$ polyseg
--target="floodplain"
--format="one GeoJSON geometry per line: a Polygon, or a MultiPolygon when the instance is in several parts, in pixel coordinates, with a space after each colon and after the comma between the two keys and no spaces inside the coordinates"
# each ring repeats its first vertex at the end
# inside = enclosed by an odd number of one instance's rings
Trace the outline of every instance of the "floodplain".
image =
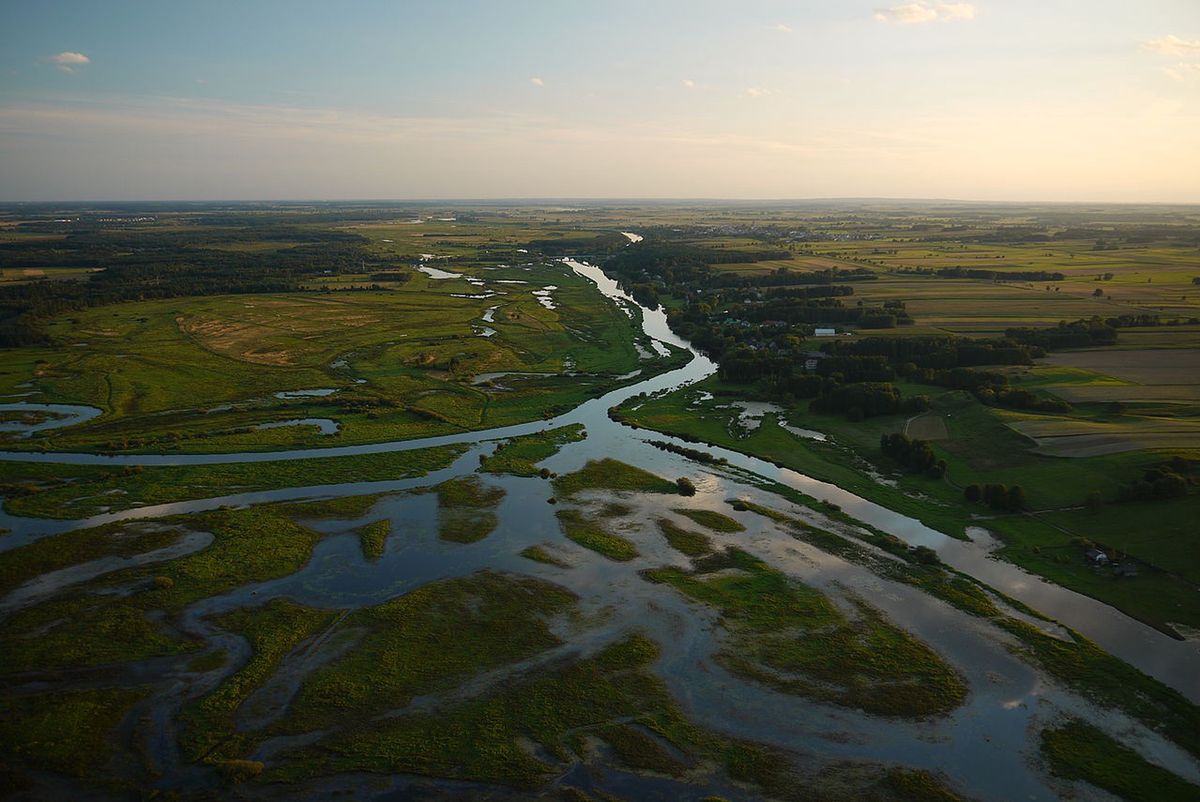
{"type": "Polygon", "coordinates": [[[6,418],[0,550],[0,776],[18,799],[78,792],[92,797],[628,799],[1144,799],[1147,787],[1182,800],[1200,793],[1196,508],[1195,315],[1195,211],[913,206],[460,205],[163,212],[155,223],[56,231],[48,219],[6,218],[0,258],[29,264],[70,255],[81,270],[109,238],[170,254],[183,236],[211,273],[158,265],[174,290],[162,297],[125,297],[104,283],[147,270],[110,248],[106,270],[84,273],[114,297],[81,300],[70,281],[38,286],[54,303],[11,294],[0,389],[12,401],[94,407],[93,418],[15,408],[6,418]],[[1121,448],[1062,447],[1062,439],[1106,437],[1121,448]],[[963,278],[935,272],[980,266],[995,272],[963,278]],[[207,281],[229,274],[248,282],[234,291],[207,281]],[[1101,549],[1130,574],[1086,556],[1101,549]],[[1159,240],[1138,240],[1150,219],[1159,240]]]}

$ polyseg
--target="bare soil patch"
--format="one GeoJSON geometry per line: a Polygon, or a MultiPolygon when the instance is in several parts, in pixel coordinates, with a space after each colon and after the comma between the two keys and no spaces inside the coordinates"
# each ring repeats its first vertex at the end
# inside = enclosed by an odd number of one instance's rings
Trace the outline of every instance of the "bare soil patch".
{"type": "Polygon", "coordinates": [[[1200,349],[1140,349],[1136,350],[1104,350],[1065,352],[1052,354],[1045,359],[1046,364],[1085,369],[1144,385],[1179,385],[1200,384],[1200,349]]]}

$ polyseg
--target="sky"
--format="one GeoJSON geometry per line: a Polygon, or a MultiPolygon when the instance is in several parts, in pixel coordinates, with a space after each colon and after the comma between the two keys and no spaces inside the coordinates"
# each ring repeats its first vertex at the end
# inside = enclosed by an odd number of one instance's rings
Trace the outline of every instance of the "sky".
{"type": "Polygon", "coordinates": [[[1200,202],[1200,0],[914,0],[793,0],[786,2],[675,0],[425,0],[84,2],[0,0],[0,201],[525,198],[738,198],[880,197],[1020,201],[1200,202]]]}

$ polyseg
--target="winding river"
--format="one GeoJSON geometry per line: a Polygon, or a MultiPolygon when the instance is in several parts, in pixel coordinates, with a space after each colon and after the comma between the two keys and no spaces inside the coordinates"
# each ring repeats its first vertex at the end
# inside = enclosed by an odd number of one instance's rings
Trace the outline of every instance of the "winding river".
{"type": "MultiPolygon", "coordinates": [[[[404,494],[384,497],[366,518],[388,517],[404,536],[391,538],[382,560],[363,560],[350,521],[313,521],[310,525],[331,535],[317,544],[311,562],[298,573],[199,602],[187,611],[185,628],[238,656],[247,648],[236,639],[210,630],[204,619],[213,613],[282,596],[315,606],[345,609],[380,602],[426,583],[489,568],[526,573],[569,585],[587,613],[608,610],[605,622],[592,631],[572,634],[564,648],[586,654],[630,626],[647,629],[667,647],[658,668],[690,716],[721,731],[844,759],[880,759],[943,770],[955,765],[954,779],[967,791],[988,798],[1050,799],[1057,794],[1023,758],[1040,701],[1108,724],[1115,729],[1134,732],[1141,751],[1196,782],[1200,769],[1188,755],[1117,713],[1098,710],[1062,689],[1047,688],[1039,673],[1012,656],[985,624],[925,595],[787,537],[753,514],[731,512],[724,500],[743,496],[828,526],[819,514],[788,503],[739,477],[739,470],[837,504],[849,515],[912,544],[932,547],[947,564],[1073,628],[1146,673],[1200,702],[1200,643],[1175,640],[1095,600],[1050,583],[990,555],[995,543],[982,531],[960,541],[838,487],[712,444],[700,447],[728,461],[729,469],[708,468],[652,446],[654,440],[695,447],[676,438],[626,427],[608,419],[607,410],[636,395],[675,389],[711,376],[717,366],[668,329],[665,312],[641,307],[596,266],[567,258],[563,264],[594,283],[610,300],[637,315],[647,336],[693,353],[688,365],[595,398],[554,419],[487,430],[399,442],[255,453],[126,455],[0,452],[0,460],[99,465],[172,465],[270,461],[412,450],[450,444],[468,444],[469,449],[448,468],[414,479],[304,486],[143,507],[72,521],[20,518],[0,512],[0,524],[13,532],[0,539],[0,552],[48,535],[114,521],[153,518],[238,505],[404,491],[472,473],[500,439],[576,423],[586,427],[587,439],[566,446],[543,464],[559,474],[575,470],[591,459],[611,457],[668,477],[695,476],[699,493],[686,504],[720,510],[748,526],[744,534],[714,536],[718,544],[745,547],[800,578],[835,593],[848,589],[885,606],[890,616],[943,653],[968,679],[972,692],[965,706],[941,722],[896,722],[788,697],[729,675],[710,659],[716,648],[713,616],[661,586],[642,581],[635,569],[583,550],[572,551],[570,574],[518,557],[523,546],[562,540],[548,499],[552,489],[541,479],[487,477],[508,493],[498,511],[501,525],[490,538],[466,546],[438,541],[435,496],[404,494]],[[803,714],[779,715],[788,704],[803,714]]],[[[346,644],[330,639],[261,690],[263,710],[280,709],[308,671],[346,644]]],[[[160,697],[151,715],[161,728],[155,759],[168,774],[182,770],[173,754],[169,706],[160,697]]],[[[29,598],[44,598],[57,582],[86,579],[105,566],[89,563],[21,591],[29,598]]],[[[635,540],[647,564],[687,563],[658,539],[635,540]]],[[[670,514],[671,500],[637,497],[636,521],[670,514]]],[[[208,542],[196,533],[175,549],[198,549],[208,542]]],[[[265,758],[288,745],[266,741],[258,757],[265,758]]],[[[219,674],[193,687],[193,694],[221,680],[219,674]]]]}

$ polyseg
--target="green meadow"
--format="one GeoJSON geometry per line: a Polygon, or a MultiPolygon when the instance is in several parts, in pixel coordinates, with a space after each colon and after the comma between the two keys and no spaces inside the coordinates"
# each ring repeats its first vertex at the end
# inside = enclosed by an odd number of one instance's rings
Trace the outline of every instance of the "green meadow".
{"type": "MultiPolygon", "coordinates": [[[[382,273],[314,277],[305,292],[217,295],[123,302],[60,314],[44,327],[54,346],[4,350],[0,375],[0,394],[36,390],[38,401],[88,404],[104,413],[85,425],[46,432],[30,440],[9,438],[9,447],[72,450],[211,452],[315,447],[411,438],[493,427],[557,414],[620,384],[618,377],[639,370],[646,374],[677,364],[685,355],[644,360],[634,345],[644,340],[631,319],[601,296],[594,286],[560,263],[532,257],[502,265],[493,261],[490,251],[539,234],[515,226],[506,238],[491,226],[462,226],[464,237],[423,241],[407,257],[436,254],[454,258],[427,262],[462,277],[438,280],[404,262],[382,273]],[[324,435],[314,425],[279,425],[309,417],[336,421],[338,432],[324,435]],[[550,286],[550,309],[532,294],[550,286]],[[518,374],[487,381],[488,374],[518,374]],[[324,395],[303,395],[312,390],[335,391],[324,395]]],[[[390,254],[392,230],[369,230],[374,247],[390,254]]]]}

